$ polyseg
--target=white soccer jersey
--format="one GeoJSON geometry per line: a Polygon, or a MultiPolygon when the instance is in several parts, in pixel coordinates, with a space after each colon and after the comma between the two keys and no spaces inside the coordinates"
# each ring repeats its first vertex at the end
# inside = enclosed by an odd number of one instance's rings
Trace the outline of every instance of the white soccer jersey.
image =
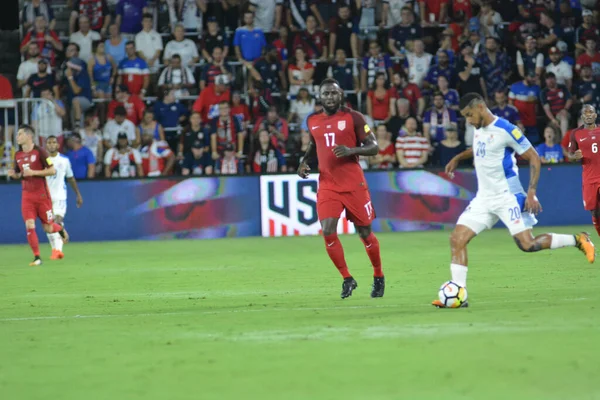
{"type": "Polygon", "coordinates": [[[497,117],[490,125],[479,129],[475,129],[473,145],[474,161],[478,185],[477,197],[497,197],[510,193],[514,194],[525,193],[520,182],[514,153],[522,154],[531,147],[531,143],[516,126],[501,118],[497,117]]]}
{"type": "Polygon", "coordinates": [[[56,170],[56,174],[52,176],[47,176],[46,178],[50,193],[53,202],[60,201],[65,201],[67,198],[67,190],[65,178],[73,178],[73,173],[71,164],[68,158],[60,154],[54,157],[49,157],[56,170]]]}
{"type": "Polygon", "coordinates": [[[428,53],[424,53],[423,55],[419,57],[413,53],[408,53],[407,58],[408,69],[409,75],[409,81],[415,84],[422,89],[423,82],[429,70],[430,64],[431,66],[432,55],[428,53]]]}

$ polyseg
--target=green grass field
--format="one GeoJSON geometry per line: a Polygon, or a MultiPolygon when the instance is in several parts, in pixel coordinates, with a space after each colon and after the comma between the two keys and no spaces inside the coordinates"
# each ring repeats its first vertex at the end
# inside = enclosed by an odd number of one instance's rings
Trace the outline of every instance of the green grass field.
{"type": "MultiPolygon", "coordinates": [[[[361,242],[354,236],[342,237],[350,269],[360,285],[351,298],[340,300],[341,279],[327,257],[321,237],[73,244],[65,247],[66,259],[28,268],[30,252],[27,246],[0,246],[0,397],[7,400],[60,399],[345,399],[600,399],[600,290],[600,266],[588,264],[583,255],[573,248],[535,254],[519,253],[505,229],[483,234],[471,243],[469,282],[470,309],[438,310],[429,305],[441,283],[449,278],[448,232],[379,234],[388,289],[383,299],[370,299],[371,268],[361,242]]],[[[573,232],[578,230],[561,228],[554,231],[573,232]]],[[[50,256],[46,243],[42,255],[50,256]]]]}

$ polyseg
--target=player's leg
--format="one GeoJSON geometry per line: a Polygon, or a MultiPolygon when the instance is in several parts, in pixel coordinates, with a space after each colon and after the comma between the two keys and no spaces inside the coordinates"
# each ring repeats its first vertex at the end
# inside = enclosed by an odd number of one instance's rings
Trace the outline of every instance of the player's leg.
{"type": "MultiPolygon", "coordinates": [[[[64,258],[63,247],[64,242],[62,238],[59,233],[55,232],[56,233],[47,233],[48,238],[52,246],[52,254],[50,258],[53,260],[61,259],[64,258]]],[[[58,200],[52,202],[52,207],[54,215],[54,221],[62,227],[64,228],[64,216],[66,213],[66,200],[58,200]]]]}
{"type": "Polygon", "coordinates": [[[44,231],[47,233],[58,233],[62,239],[64,243],[69,243],[69,236],[65,228],[55,222],[54,218],[54,214],[52,208],[52,204],[50,200],[45,201],[41,202],[37,205],[37,214],[38,218],[42,221],[44,231]]]}
{"type": "Polygon", "coordinates": [[[34,260],[28,265],[33,266],[41,265],[42,262],[40,257],[39,240],[37,234],[35,230],[35,220],[37,216],[36,207],[35,202],[24,197],[22,200],[22,214],[25,224],[27,235],[27,240],[34,255],[34,260]]]}
{"type": "MultiPolygon", "coordinates": [[[[599,194],[600,189],[600,185],[594,184],[593,187],[593,191],[595,195],[594,209],[590,210],[592,217],[593,224],[599,236],[600,236],[600,192],[599,194]]],[[[587,204],[584,200],[584,206],[587,204]]],[[[588,207],[585,208],[588,209],[588,207]]],[[[585,196],[584,199],[585,201],[585,196]]]]}

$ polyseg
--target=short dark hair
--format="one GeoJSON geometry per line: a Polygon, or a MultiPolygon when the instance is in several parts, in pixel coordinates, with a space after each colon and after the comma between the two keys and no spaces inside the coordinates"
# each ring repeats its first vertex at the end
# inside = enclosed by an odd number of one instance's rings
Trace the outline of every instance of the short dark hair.
{"type": "Polygon", "coordinates": [[[443,100],[445,98],[443,93],[440,91],[436,91],[436,93],[435,91],[433,95],[434,99],[436,97],[442,97],[443,100]]]}
{"type": "Polygon", "coordinates": [[[114,115],[117,116],[121,116],[125,117],[127,116],[127,112],[124,106],[118,106],[115,108],[114,115]]]}
{"type": "Polygon", "coordinates": [[[131,45],[133,45],[135,48],[135,42],[131,40],[130,40],[126,42],[126,46],[131,45]]]}
{"type": "Polygon", "coordinates": [[[67,47],[71,46],[75,46],[78,52],[80,51],[80,47],[77,43],[73,42],[69,42],[67,46],[67,47]]]}
{"type": "Polygon", "coordinates": [[[485,102],[483,97],[480,94],[476,93],[467,93],[467,94],[461,97],[459,104],[459,109],[462,110],[466,108],[470,107],[476,103],[481,102],[485,102]]]}
{"type": "Polygon", "coordinates": [[[57,137],[55,135],[51,135],[47,137],[46,141],[49,141],[47,140],[53,139],[57,140],[57,137]]]}
{"type": "Polygon", "coordinates": [[[26,124],[22,124],[19,126],[19,130],[23,130],[26,133],[32,136],[35,136],[35,132],[34,128],[30,125],[26,124]]]}
{"type": "Polygon", "coordinates": [[[146,18],[153,19],[153,15],[150,13],[144,13],[143,15],[143,19],[148,19],[146,18]]]}
{"type": "Polygon", "coordinates": [[[327,84],[333,84],[339,86],[340,86],[339,82],[336,80],[332,78],[326,78],[321,82],[320,87],[321,87],[327,84]]]}
{"type": "Polygon", "coordinates": [[[171,57],[171,59],[177,59],[181,60],[181,56],[178,54],[173,54],[171,57]]]}

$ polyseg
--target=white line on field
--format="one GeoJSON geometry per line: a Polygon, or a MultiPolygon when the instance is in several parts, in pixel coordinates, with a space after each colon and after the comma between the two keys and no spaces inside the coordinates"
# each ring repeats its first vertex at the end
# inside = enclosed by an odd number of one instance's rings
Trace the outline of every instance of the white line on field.
{"type": "MultiPolygon", "coordinates": [[[[193,311],[167,312],[145,313],[121,314],[103,314],[81,315],[45,316],[16,317],[0,318],[0,322],[48,320],[87,319],[145,317],[163,316],[184,315],[209,315],[231,313],[246,313],[263,312],[282,311],[286,312],[293,311],[320,311],[335,310],[358,309],[412,308],[430,308],[431,306],[427,304],[416,304],[407,306],[406,304],[372,305],[348,306],[314,307],[270,307],[258,308],[262,305],[256,304],[254,309],[246,308],[241,309],[219,310],[193,311]]],[[[548,300],[535,300],[501,301],[485,301],[477,302],[477,305],[484,304],[496,304],[500,303],[505,304],[511,303],[515,304],[526,303],[548,303],[548,300]]],[[[563,302],[588,300],[585,298],[573,298],[571,299],[562,299],[563,302]]]]}

